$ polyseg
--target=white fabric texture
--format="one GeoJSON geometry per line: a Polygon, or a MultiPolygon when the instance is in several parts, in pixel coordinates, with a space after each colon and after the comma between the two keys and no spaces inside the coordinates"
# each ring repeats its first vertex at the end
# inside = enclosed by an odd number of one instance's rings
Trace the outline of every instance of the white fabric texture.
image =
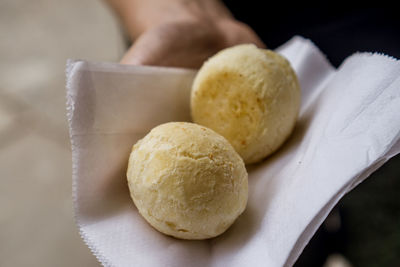
{"type": "Polygon", "coordinates": [[[393,156],[400,152],[400,62],[383,54],[357,53],[346,59],[338,69],[334,69],[312,42],[297,35],[277,50],[290,61],[299,78],[302,89],[302,104],[296,128],[289,140],[277,152],[261,163],[247,167],[249,174],[249,199],[247,209],[227,232],[216,238],[204,241],[185,241],[166,236],[153,229],[139,214],[130,198],[125,175],[129,155],[132,145],[159,124],[171,121],[190,121],[189,103],[191,84],[196,73],[192,70],[172,68],[129,66],[112,63],[94,63],[82,61],[69,61],[67,65],[67,105],[73,160],[73,197],[76,220],[81,236],[99,261],[106,266],[270,266],[291,266],[335,204],[348,192],[393,156]]]}

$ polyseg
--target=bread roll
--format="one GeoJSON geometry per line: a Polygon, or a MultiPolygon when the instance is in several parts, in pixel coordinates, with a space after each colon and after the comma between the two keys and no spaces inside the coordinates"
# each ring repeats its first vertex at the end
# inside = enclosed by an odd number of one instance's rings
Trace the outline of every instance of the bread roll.
{"type": "Polygon", "coordinates": [[[260,49],[250,43],[225,49],[215,55],[205,62],[197,74],[193,84],[191,96],[191,112],[193,121],[210,128],[222,135],[230,142],[243,159],[246,164],[258,162],[278,149],[291,133],[296,121],[300,104],[300,87],[295,73],[286,59],[282,56],[270,50],[260,49]]]}
{"type": "Polygon", "coordinates": [[[191,123],[175,122],[160,125],[156,127],[148,134],[134,145],[130,155],[127,173],[128,183],[132,198],[141,215],[155,228],[164,234],[184,239],[205,239],[214,237],[224,232],[245,209],[248,196],[248,177],[243,161],[226,139],[208,128],[191,123]]]}

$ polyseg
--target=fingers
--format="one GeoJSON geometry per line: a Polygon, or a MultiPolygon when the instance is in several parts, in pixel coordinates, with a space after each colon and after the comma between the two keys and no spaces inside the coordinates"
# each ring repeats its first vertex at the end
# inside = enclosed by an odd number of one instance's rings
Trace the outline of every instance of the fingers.
{"type": "Polygon", "coordinates": [[[140,50],[138,54],[136,47],[135,49],[135,45],[134,45],[129,48],[129,49],[124,55],[120,61],[121,64],[136,65],[144,65],[144,63],[142,59],[141,58],[140,50]]]}
{"type": "Polygon", "coordinates": [[[161,25],[141,35],[135,42],[133,46],[129,49],[119,63],[125,64],[142,65],[151,65],[175,67],[194,68],[199,68],[206,59],[219,50],[223,48],[217,41],[222,38],[214,31],[200,25],[186,22],[184,23],[179,22],[161,25]]]}
{"type": "Polygon", "coordinates": [[[248,25],[235,21],[229,20],[224,24],[218,25],[207,22],[193,21],[187,21],[162,24],[147,31],[140,36],[119,62],[123,64],[140,65],[149,65],[190,68],[196,69],[200,67],[206,59],[213,55],[220,50],[235,45],[247,43],[253,43],[261,48],[265,48],[266,46],[252,29],[248,25]]]}
{"type": "Polygon", "coordinates": [[[141,61],[136,58],[129,55],[128,51],[122,58],[120,61],[120,64],[131,65],[143,65],[141,61]]]}
{"type": "Polygon", "coordinates": [[[156,28],[146,32],[139,37],[130,48],[123,57],[120,62],[121,64],[142,65],[156,65],[161,66],[163,65],[163,61],[168,55],[171,52],[168,46],[168,36],[163,36],[166,34],[161,30],[156,28]]]}

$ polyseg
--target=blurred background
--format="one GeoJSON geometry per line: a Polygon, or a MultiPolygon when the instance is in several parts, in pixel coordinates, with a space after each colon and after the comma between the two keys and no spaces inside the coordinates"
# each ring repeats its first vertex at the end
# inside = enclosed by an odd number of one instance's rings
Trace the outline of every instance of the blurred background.
{"type": "Polygon", "coordinates": [[[71,154],[65,108],[65,65],[67,58],[79,58],[97,61],[118,61],[125,49],[120,28],[109,9],[99,0],[40,0],[34,1],[12,0],[0,0],[0,267],[17,266],[100,266],[95,258],[80,238],[74,222],[71,195],[71,154]]]}
{"type": "MultiPolygon", "coordinates": [[[[68,58],[116,62],[123,55],[127,43],[117,20],[107,6],[100,0],[39,0],[35,1],[1,0],[0,5],[0,266],[100,266],[81,239],[74,223],[71,195],[71,154],[65,110],[65,63],[68,58]]],[[[396,156],[341,201],[318,231],[298,261],[295,266],[400,266],[400,203],[398,195],[400,188],[400,157],[396,156]]],[[[337,67],[345,57],[357,51],[380,51],[399,58],[399,21],[381,10],[377,18],[376,11],[358,12],[343,12],[335,20],[313,10],[304,10],[303,17],[295,8],[287,14],[292,20],[266,16],[258,9],[253,9],[252,13],[246,13],[237,5],[230,3],[229,7],[238,18],[248,23],[258,32],[269,47],[274,48],[283,43],[296,33],[312,39],[337,67]],[[362,27],[360,34],[371,41],[365,42],[354,34],[354,28],[345,27],[349,21],[362,27]],[[337,47],[338,40],[343,40],[342,47],[337,47]],[[370,35],[372,30],[380,33],[370,35]],[[269,27],[275,23],[280,27],[269,27]]]]}

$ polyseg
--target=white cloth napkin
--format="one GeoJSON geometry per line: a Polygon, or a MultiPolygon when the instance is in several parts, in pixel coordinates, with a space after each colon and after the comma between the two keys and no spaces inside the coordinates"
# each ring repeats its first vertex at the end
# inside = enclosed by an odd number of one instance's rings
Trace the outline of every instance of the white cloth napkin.
{"type": "Polygon", "coordinates": [[[300,37],[295,37],[277,50],[287,57],[298,74],[302,89],[302,105],[297,125],[292,136],[279,151],[260,164],[247,166],[249,174],[249,201],[246,211],[227,232],[216,238],[204,241],[184,241],[165,236],[149,226],[139,214],[129,196],[125,174],[129,153],[133,144],[153,127],[168,121],[190,121],[189,103],[190,89],[195,72],[191,70],[171,68],[127,66],[111,63],[94,63],[82,61],[70,61],[67,66],[67,101],[73,162],[73,194],[76,220],[82,237],[93,253],[104,266],[292,266],[307,243],[339,199],[367,177],[391,157],[400,152],[400,62],[394,59],[380,54],[360,53],[350,56],[336,71],[329,63],[314,44],[300,37]]]}

